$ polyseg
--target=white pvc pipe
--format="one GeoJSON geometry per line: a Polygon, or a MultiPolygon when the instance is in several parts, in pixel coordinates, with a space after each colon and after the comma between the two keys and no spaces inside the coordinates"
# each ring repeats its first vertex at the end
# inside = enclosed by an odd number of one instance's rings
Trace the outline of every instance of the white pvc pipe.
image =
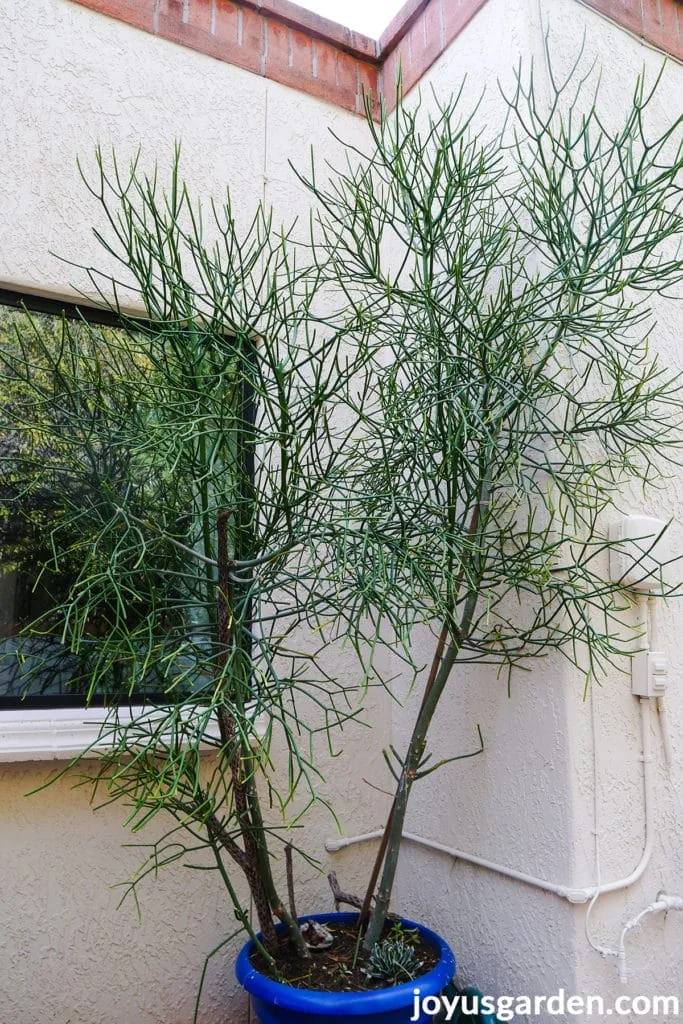
{"type": "MultiPolygon", "coordinates": [[[[653,816],[653,776],[650,734],[650,701],[644,697],[641,701],[641,717],[643,737],[643,764],[645,831],[643,850],[638,865],[630,875],[612,882],[580,888],[558,884],[505,866],[486,859],[407,832],[403,832],[403,839],[420,846],[443,853],[454,858],[545,891],[555,894],[575,904],[588,903],[597,893],[602,894],[623,890],[630,887],[642,877],[651,859],[654,843],[653,816]]],[[[328,840],[325,845],[327,852],[336,852],[345,848],[381,838],[384,831],[379,830],[352,837],[328,840]]]]}
{"type": "MultiPolygon", "coordinates": [[[[599,895],[629,888],[637,882],[643,875],[651,859],[654,846],[654,824],[653,820],[654,798],[654,779],[651,736],[651,700],[647,698],[640,698],[642,741],[644,819],[644,845],[640,860],[637,866],[631,874],[625,878],[599,886],[599,895]]],[[[598,887],[591,887],[589,899],[598,891],[598,887]]]]}
{"type": "MultiPolygon", "coordinates": [[[[403,832],[402,839],[425,848],[440,852],[462,861],[556,894],[576,903],[586,902],[581,895],[583,891],[555,884],[482,858],[408,832],[403,832]]],[[[335,852],[351,846],[381,838],[384,832],[380,830],[357,836],[326,841],[325,847],[328,852],[335,852]]]]}
{"type": "Polygon", "coordinates": [[[659,893],[656,902],[651,904],[625,925],[621,933],[619,947],[616,953],[619,959],[619,972],[621,983],[627,983],[626,956],[625,944],[628,933],[632,930],[638,928],[646,917],[660,913],[666,913],[672,910],[683,911],[683,898],[668,896],[664,893],[659,893]]]}
{"type": "Polygon", "coordinates": [[[670,774],[673,764],[673,754],[671,742],[671,734],[665,698],[660,696],[657,700],[657,705],[666,767],[670,774]]]}

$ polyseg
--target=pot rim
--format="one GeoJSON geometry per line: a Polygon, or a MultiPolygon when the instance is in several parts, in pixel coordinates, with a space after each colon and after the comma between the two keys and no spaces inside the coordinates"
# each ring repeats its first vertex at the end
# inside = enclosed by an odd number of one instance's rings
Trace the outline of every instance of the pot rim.
{"type": "MultiPolygon", "coordinates": [[[[366,1013],[383,1013],[411,1006],[418,988],[420,996],[437,994],[445,988],[454,976],[456,964],[454,954],[446,942],[435,932],[423,925],[402,917],[402,924],[419,932],[440,954],[438,963],[429,971],[408,982],[385,988],[354,992],[335,992],[313,989],[299,989],[268,978],[256,969],[249,960],[254,940],[249,940],[238,955],[235,968],[238,981],[254,997],[275,1006],[285,1009],[311,1013],[320,1012],[341,1016],[354,1016],[366,1013]]],[[[357,919],[359,914],[352,912],[303,915],[298,921],[313,920],[331,922],[343,922],[357,919]]],[[[284,929],[284,925],[277,925],[279,932],[284,929]]]]}

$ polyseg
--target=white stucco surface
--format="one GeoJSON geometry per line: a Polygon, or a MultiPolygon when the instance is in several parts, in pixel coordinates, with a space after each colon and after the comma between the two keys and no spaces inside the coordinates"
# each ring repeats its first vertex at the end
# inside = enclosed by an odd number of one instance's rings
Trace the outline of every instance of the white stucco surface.
{"type": "MultiPolygon", "coordinates": [[[[357,117],[257,76],[165,42],[63,0],[3,0],[0,10],[0,285],[68,296],[84,279],[50,252],[79,263],[103,265],[91,230],[99,211],[79,180],[75,158],[91,167],[94,144],[113,145],[124,160],[142,144],[145,161],[167,162],[175,138],[183,140],[183,170],[194,194],[219,196],[229,180],[235,206],[246,218],[263,195],[284,221],[306,213],[307,201],[289,170],[288,159],[305,166],[311,143],[322,158],[336,148],[327,128],[361,144],[366,130],[357,117]]],[[[232,915],[215,876],[172,867],[143,887],[141,923],[131,902],[116,910],[121,892],[109,886],[128,877],[140,861],[116,807],[94,812],[67,782],[25,798],[45,777],[45,765],[0,765],[0,854],[5,882],[0,909],[0,1023],[10,1024],[188,1024],[204,956],[232,926],[232,915]]],[[[459,753],[476,745],[476,724],[485,732],[485,754],[439,772],[417,790],[408,825],[411,831],[555,882],[584,886],[595,883],[593,757],[597,763],[602,878],[628,874],[641,856],[643,817],[638,709],[626,676],[613,672],[594,693],[598,742],[593,744],[589,703],[582,700],[583,679],[558,660],[515,680],[511,695],[491,671],[458,672],[432,738],[435,754],[459,753]]],[[[585,908],[417,847],[405,847],[400,868],[395,907],[438,928],[455,948],[461,980],[494,994],[552,994],[562,987],[579,994],[681,994],[683,915],[653,918],[629,943],[630,984],[622,991],[614,968],[590,949],[584,935],[585,908]]],[[[486,89],[479,117],[496,126],[504,114],[495,79],[506,78],[520,56],[544,69],[543,30],[548,22],[556,67],[568,66],[586,33],[586,57],[603,65],[603,102],[616,115],[640,66],[656,72],[660,56],[572,0],[491,0],[429,72],[422,85],[426,104],[453,91],[466,71],[471,97],[486,89]]],[[[603,945],[615,945],[622,923],[653,900],[660,889],[683,894],[683,708],[682,606],[659,611],[659,645],[669,653],[673,686],[669,702],[675,763],[668,778],[657,733],[652,736],[657,765],[656,840],[652,864],[634,889],[601,899],[591,916],[594,932],[603,945]]],[[[328,765],[326,790],[348,835],[374,830],[382,824],[386,800],[363,781],[387,782],[380,749],[391,740],[401,750],[408,736],[409,714],[378,698],[372,744],[361,728],[345,734],[346,755],[328,765]]],[[[211,966],[201,1024],[243,1024],[248,1010],[232,979],[233,948],[226,948],[211,966]]],[[[680,365],[680,312],[664,305],[653,342],[669,366],[680,365]]],[[[331,859],[346,889],[360,891],[374,848],[363,845],[331,859]]],[[[676,477],[638,502],[647,513],[681,519],[681,479],[676,477]]],[[[666,71],[656,120],[663,123],[680,109],[683,70],[673,61],[666,71]]],[[[301,911],[329,905],[324,877],[302,868],[301,911]]],[[[327,813],[312,812],[305,848],[322,857],[324,840],[336,831],[327,813]]]]}

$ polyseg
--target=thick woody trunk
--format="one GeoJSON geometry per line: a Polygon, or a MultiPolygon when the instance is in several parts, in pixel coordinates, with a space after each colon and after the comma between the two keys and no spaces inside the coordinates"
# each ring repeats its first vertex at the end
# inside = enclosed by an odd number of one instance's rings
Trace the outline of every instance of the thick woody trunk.
{"type": "MultiPolygon", "coordinates": [[[[249,809],[247,790],[248,786],[244,773],[243,756],[235,727],[235,720],[224,704],[218,710],[218,721],[221,737],[223,756],[228,757],[231,776],[234,803],[243,843],[245,857],[242,866],[246,876],[265,946],[271,953],[275,951],[277,943],[275,928],[269,902],[260,872],[260,856],[249,809]]],[[[223,675],[222,687],[226,692],[230,684],[225,672],[235,639],[230,572],[231,564],[228,545],[228,524],[231,514],[229,510],[221,510],[218,514],[217,532],[218,590],[217,633],[219,648],[218,669],[223,675]]],[[[239,693],[240,680],[233,675],[233,691],[230,695],[238,706],[242,701],[239,693]]]]}
{"type": "MultiPolygon", "coordinates": [[[[253,755],[250,748],[245,749],[240,742],[233,717],[224,704],[218,711],[218,719],[224,757],[229,759],[234,805],[243,841],[244,859],[241,864],[248,882],[265,947],[271,954],[277,951],[277,939],[273,915],[285,924],[300,956],[306,957],[310,955],[297,924],[278,895],[273,878],[264,825],[254,775],[253,755]]],[[[228,526],[231,515],[230,510],[221,510],[218,514],[217,530],[218,598],[217,632],[220,649],[218,668],[223,677],[222,685],[227,692],[230,682],[225,673],[232,647],[234,670],[230,697],[238,707],[241,715],[245,713],[244,672],[248,672],[249,658],[241,655],[239,629],[235,629],[230,572],[232,565],[229,555],[228,526]]]]}

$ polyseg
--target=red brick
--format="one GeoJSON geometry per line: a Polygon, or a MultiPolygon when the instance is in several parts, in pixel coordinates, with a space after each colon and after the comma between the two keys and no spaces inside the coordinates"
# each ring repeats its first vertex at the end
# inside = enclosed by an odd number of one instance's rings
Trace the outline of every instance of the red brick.
{"type": "Polygon", "coordinates": [[[413,73],[421,77],[442,52],[441,41],[441,21],[438,0],[434,0],[415,23],[409,32],[411,60],[413,73]]]}
{"type": "Polygon", "coordinates": [[[316,78],[310,78],[307,84],[301,84],[298,88],[303,91],[320,99],[350,111],[355,112],[356,99],[343,92],[335,85],[316,78]]]}
{"type": "MultiPolygon", "coordinates": [[[[392,24],[393,38],[400,40],[390,53],[384,50],[385,65],[375,64],[376,43],[340,26],[299,14],[299,9],[287,0],[245,0],[249,7],[236,0],[74,0],[87,7],[152,32],[156,30],[165,38],[287,84],[350,110],[363,114],[362,88],[373,92],[375,110],[379,88],[384,90],[389,107],[394,105],[396,68],[401,61],[404,93],[408,93],[450,40],[488,0],[412,0],[403,9],[403,30],[398,19],[392,24]],[[406,11],[410,28],[406,31],[406,11]]],[[[635,0],[590,0],[598,8],[607,7],[625,17],[635,0]]],[[[652,5],[656,0],[646,0],[652,33],[659,40],[666,27],[652,5]]],[[[674,27],[676,41],[680,36],[673,0],[661,0],[667,7],[667,25],[674,27]]]]}
{"type": "Polygon", "coordinates": [[[239,14],[237,5],[231,0],[215,0],[215,35],[219,41],[231,50],[238,45],[238,28],[239,14]]]}
{"type": "Polygon", "coordinates": [[[372,94],[372,104],[373,116],[377,118],[378,109],[379,74],[377,68],[361,61],[358,65],[359,93],[357,99],[357,112],[361,114],[365,114],[365,109],[363,96],[363,92],[372,94]]]}
{"type": "Polygon", "coordinates": [[[429,0],[407,0],[381,35],[379,42],[381,54],[387,54],[393,51],[400,40],[406,32],[406,26],[419,15],[429,2],[429,0]]]}
{"type": "Polygon", "coordinates": [[[260,73],[262,62],[262,19],[257,15],[252,47],[240,46],[238,40],[240,20],[246,12],[242,12],[232,0],[209,0],[190,0],[187,23],[182,21],[183,9],[182,0],[161,0],[158,19],[158,34],[183,46],[192,48],[218,59],[260,73]],[[212,16],[215,11],[214,25],[212,16]]]}
{"type": "Polygon", "coordinates": [[[343,25],[304,8],[301,3],[294,3],[289,0],[251,0],[256,3],[265,16],[284,23],[298,30],[302,30],[312,37],[322,37],[333,44],[354,51],[358,57],[376,57],[376,41],[343,25]]]}
{"type": "Polygon", "coordinates": [[[652,21],[660,23],[661,0],[641,0],[643,19],[645,24],[652,21]]]}
{"type": "Polygon", "coordinates": [[[246,9],[239,9],[238,14],[238,32],[239,62],[241,66],[260,74],[265,74],[265,59],[266,21],[260,14],[246,9]]]}
{"type": "Polygon", "coordinates": [[[313,74],[313,58],[312,53],[313,41],[310,36],[297,30],[290,29],[290,54],[292,62],[292,68],[298,74],[310,79],[313,74]]]}
{"type": "Polygon", "coordinates": [[[166,38],[189,46],[189,34],[185,41],[183,37],[186,27],[183,23],[183,5],[182,0],[159,0],[157,8],[156,27],[158,34],[166,38]]]}
{"type": "Polygon", "coordinates": [[[398,55],[396,50],[393,50],[384,61],[382,68],[380,79],[380,86],[387,108],[391,111],[395,106],[398,69],[398,55]]]}
{"type": "Polygon", "coordinates": [[[212,17],[212,10],[214,3],[210,0],[190,0],[189,13],[189,25],[199,31],[207,35],[211,35],[212,17]]]}
{"type": "Polygon", "coordinates": [[[330,44],[320,40],[313,40],[313,55],[314,77],[331,86],[337,87],[337,58],[338,50],[330,44]]]}
{"type": "Polygon", "coordinates": [[[344,52],[339,51],[337,62],[337,80],[339,88],[345,93],[353,96],[355,106],[355,100],[358,90],[358,62],[356,58],[344,52]]]}
{"type": "Polygon", "coordinates": [[[587,0],[588,4],[629,30],[642,36],[643,24],[640,0],[587,0]]]}
{"type": "Polygon", "coordinates": [[[176,30],[182,25],[183,11],[183,4],[182,0],[159,0],[157,7],[158,15],[158,22],[168,25],[169,31],[176,30]]]}
{"type": "Polygon", "coordinates": [[[670,0],[643,0],[643,34],[646,39],[662,49],[679,57],[681,56],[681,41],[679,33],[679,20],[676,5],[670,0]]]}
{"type": "Polygon", "coordinates": [[[273,77],[277,73],[285,73],[289,70],[290,52],[289,28],[281,23],[271,20],[265,20],[266,34],[266,77],[273,77]]]}
{"type": "Polygon", "coordinates": [[[610,16],[612,4],[610,0],[586,0],[586,3],[590,6],[604,14],[610,16]]]}
{"type": "Polygon", "coordinates": [[[196,48],[218,59],[241,66],[242,62],[237,43],[237,33],[238,11],[236,4],[228,0],[204,0],[192,0],[190,11],[190,29],[196,33],[196,48]]]}
{"type": "Polygon", "coordinates": [[[662,11],[662,7],[661,0],[641,0],[642,4],[642,30],[645,38],[650,39],[661,36],[663,26],[661,17],[662,11]]]}
{"type": "Polygon", "coordinates": [[[313,40],[304,33],[291,30],[277,22],[268,20],[268,46],[266,75],[270,78],[351,111],[359,111],[358,94],[358,79],[362,68],[363,78],[376,96],[378,72],[375,67],[362,62],[332,45],[319,40],[313,40]]]}
{"type": "Polygon", "coordinates": [[[421,76],[421,65],[413,59],[412,50],[412,29],[399,43],[395,51],[401,67],[401,72],[403,95],[406,96],[417,82],[421,76]]]}
{"type": "Polygon", "coordinates": [[[275,21],[267,20],[267,42],[266,76],[309,93],[313,79],[312,38],[306,34],[287,27],[275,21]]]}
{"type": "Polygon", "coordinates": [[[683,60],[683,6],[675,0],[662,0],[662,4],[664,21],[665,28],[670,24],[672,26],[671,37],[674,41],[673,48],[669,51],[680,60],[683,60]]]}
{"type": "MultiPolygon", "coordinates": [[[[356,110],[357,96],[358,67],[353,68],[353,59],[330,44],[317,39],[312,42],[313,68],[313,84],[308,91],[322,99],[352,111],[356,110]],[[341,75],[339,65],[341,63],[341,75]]],[[[375,82],[374,91],[377,91],[376,81],[377,77],[377,69],[371,68],[374,73],[375,82]]],[[[367,65],[359,65],[361,71],[367,65]]]]}
{"type": "Polygon", "coordinates": [[[442,52],[445,45],[443,15],[443,4],[444,0],[431,0],[422,17],[426,37],[425,49],[434,54],[432,60],[442,52]]]}
{"type": "Polygon", "coordinates": [[[157,26],[158,34],[177,43],[214,56],[221,56],[217,41],[211,32],[212,0],[191,0],[187,6],[187,20],[183,21],[184,7],[182,0],[160,0],[158,9],[157,26]]]}
{"type": "Polygon", "coordinates": [[[445,45],[449,44],[453,39],[457,37],[472,18],[488,0],[444,0],[443,5],[445,45]]]}
{"type": "Polygon", "coordinates": [[[637,34],[643,34],[643,18],[642,13],[641,0],[611,0],[611,16],[623,26],[637,34]]]}
{"type": "Polygon", "coordinates": [[[153,32],[154,28],[154,0],[75,0],[81,5],[146,31],[153,32]]]}
{"type": "Polygon", "coordinates": [[[347,53],[337,50],[335,71],[336,75],[336,88],[340,103],[344,108],[356,111],[356,107],[358,91],[358,63],[356,59],[347,53]]]}

